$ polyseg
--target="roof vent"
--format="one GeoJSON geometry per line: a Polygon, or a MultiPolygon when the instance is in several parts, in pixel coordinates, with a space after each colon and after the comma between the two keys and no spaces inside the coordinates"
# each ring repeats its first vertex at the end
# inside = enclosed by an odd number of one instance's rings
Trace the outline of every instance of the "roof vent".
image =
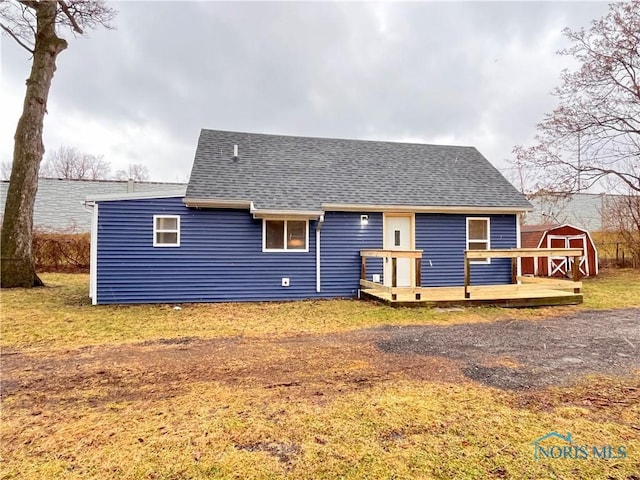
{"type": "Polygon", "coordinates": [[[238,145],[236,144],[234,144],[233,153],[233,159],[236,160],[238,159],[238,145]]]}

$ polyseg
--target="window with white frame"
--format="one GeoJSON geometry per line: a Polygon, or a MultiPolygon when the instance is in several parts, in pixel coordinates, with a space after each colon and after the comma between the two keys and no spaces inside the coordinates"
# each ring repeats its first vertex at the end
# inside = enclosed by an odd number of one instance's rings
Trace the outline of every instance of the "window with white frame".
{"type": "Polygon", "coordinates": [[[176,215],[154,215],[153,220],[153,247],[176,247],[180,245],[180,216],[176,215]]]}
{"type": "Polygon", "coordinates": [[[267,252],[272,251],[287,251],[308,252],[308,220],[269,219],[263,219],[263,251],[267,252]]]}
{"type": "MultiPolygon", "coordinates": [[[[490,218],[471,217],[467,219],[467,250],[490,250],[490,218]]],[[[490,263],[490,258],[485,259],[473,260],[472,263],[490,263]]]]}

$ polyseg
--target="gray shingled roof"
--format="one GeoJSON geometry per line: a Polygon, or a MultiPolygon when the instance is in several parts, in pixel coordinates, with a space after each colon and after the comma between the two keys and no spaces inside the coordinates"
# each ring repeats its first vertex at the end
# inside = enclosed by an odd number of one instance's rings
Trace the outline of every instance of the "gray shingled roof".
{"type": "Polygon", "coordinates": [[[569,196],[550,193],[546,194],[542,193],[533,197],[530,201],[535,210],[526,215],[525,222],[529,224],[539,224],[551,222],[559,224],[569,223],[574,226],[591,231],[598,231],[603,229],[607,223],[604,212],[607,210],[607,206],[616,201],[618,195],[602,194],[578,193],[569,196]]]}
{"type": "Polygon", "coordinates": [[[531,204],[473,147],[452,146],[287,136],[219,131],[203,129],[200,136],[186,196],[190,199],[253,201],[256,209],[319,210],[327,203],[371,205],[383,205],[479,207],[505,207],[517,209],[531,209],[531,204]],[[234,145],[238,145],[239,155],[237,159],[233,158],[234,145]]]}
{"type": "MultiPolygon", "coordinates": [[[[133,182],[114,180],[79,180],[40,178],[34,206],[34,226],[39,229],[54,231],[71,232],[89,232],[91,228],[91,213],[85,208],[83,204],[87,197],[91,196],[115,194],[125,194],[135,192],[155,192],[160,193],[184,189],[185,185],[181,183],[133,182]]],[[[9,181],[0,181],[0,216],[3,215],[9,181]]]]}

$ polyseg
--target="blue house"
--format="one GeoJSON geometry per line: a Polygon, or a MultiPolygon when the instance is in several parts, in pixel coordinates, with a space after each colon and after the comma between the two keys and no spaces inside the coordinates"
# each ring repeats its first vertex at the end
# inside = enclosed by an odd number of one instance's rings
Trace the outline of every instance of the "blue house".
{"type": "MultiPolygon", "coordinates": [[[[260,301],[358,296],[361,274],[361,250],[402,251],[423,251],[418,281],[421,286],[454,286],[464,284],[464,251],[520,247],[518,214],[531,209],[531,204],[473,147],[302,137],[202,130],[186,191],[95,196],[86,200],[93,209],[90,295],[94,304],[118,303],[260,301]]],[[[416,269],[410,258],[398,258],[392,273],[390,258],[373,258],[367,265],[366,280],[382,285],[411,285],[416,269]]],[[[476,259],[471,279],[474,284],[510,283],[512,273],[510,258],[476,259]]]]}

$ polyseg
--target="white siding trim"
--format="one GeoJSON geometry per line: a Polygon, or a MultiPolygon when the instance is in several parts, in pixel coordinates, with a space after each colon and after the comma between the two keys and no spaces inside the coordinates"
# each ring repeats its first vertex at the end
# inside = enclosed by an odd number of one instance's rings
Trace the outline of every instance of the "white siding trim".
{"type": "MultiPolygon", "coordinates": [[[[485,220],[487,223],[487,250],[491,249],[491,217],[466,217],[466,249],[469,249],[469,242],[478,240],[469,240],[469,220],[485,220]]],[[[470,263],[475,264],[491,264],[491,257],[483,260],[470,260],[470,263]]]]}
{"type": "Polygon", "coordinates": [[[262,219],[262,253],[308,253],[310,240],[309,237],[309,220],[301,218],[285,218],[281,217],[277,218],[262,219]],[[306,229],[305,248],[303,249],[289,249],[286,247],[287,243],[287,235],[288,221],[304,221],[306,229]],[[284,248],[280,249],[268,249],[266,246],[266,221],[284,221],[284,248]]]}
{"type": "Polygon", "coordinates": [[[151,191],[127,193],[115,194],[93,195],[87,196],[85,202],[112,201],[146,199],[167,198],[180,197],[184,197],[186,190],[186,186],[184,189],[172,191],[151,191]]]}
{"type": "Polygon", "coordinates": [[[90,240],[90,278],[89,295],[92,300],[92,304],[97,306],[97,270],[98,266],[97,262],[98,252],[97,246],[98,242],[98,211],[99,207],[96,203],[93,207],[90,240]]]}
{"type": "Polygon", "coordinates": [[[161,247],[165,248],[170,247],[179,247],[181,242],[181,228],[180,215],[166,215],[160,214],[158,215],[153,215],[153,247],[161,247]],[[159,218],[171,218],[176,219],[176,230],[158,230],[156,227],[156,220],[159,218]],[[157,232],[173,233],[177,233],[176,243],[157,243],[157,232]]]}
{"type": "Polygon", "coordinates": [[[439,206],[417,205],[388,205],[382,204],[378,205],[366,204],[355,204],[322,203],[321,208],[325,211],[340,211],[383,212],[394,212],[403,213],[407,212],[424,213],[449,213],[472,214],[482,214],[486,215],[494,213],[513,214],[533,211],[533,207],[481,207],[459,206],[439,206]]]}

